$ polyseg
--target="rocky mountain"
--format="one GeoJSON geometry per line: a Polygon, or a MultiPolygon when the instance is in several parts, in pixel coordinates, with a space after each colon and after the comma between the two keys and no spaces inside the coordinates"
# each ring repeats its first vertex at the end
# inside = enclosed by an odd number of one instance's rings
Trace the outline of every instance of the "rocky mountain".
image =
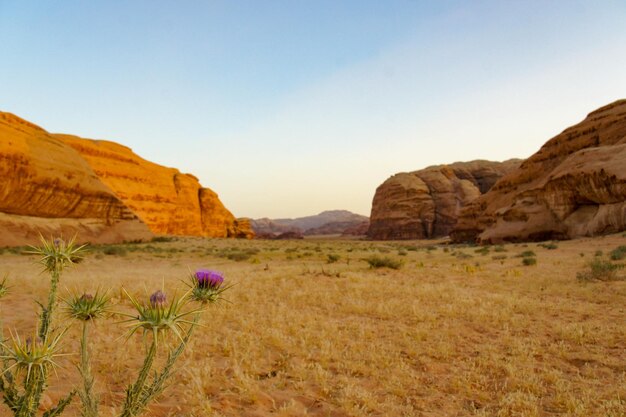
{"type": "Polygon", "coordinates": [[[521,160],[510,160],[503,162],[479,161],[459,162],[447,165],[432,166],[418,171],[395,174],[378,187],[373,199],[368,236],[374,239],[420,239],[447,236],[456,224],[460,209],[490,189],[498,179],[515,168],[520,164],[521,160]]]}
{"type": "Polygon", "coordinates": [[[257,236],[266,237],[270,237],[281,234],[291,232],[299,233],[307,235],[318,234],[324,235],[329,234],[341,234],[347,229],[349,229],[368,220],[367,217],[344,210],[330,210],[315,215],[296,218],[271,219],[267,218],[256,219],[251,221],[252,227],[257,236]]]}
{"type": "Polygon", "coordinates": [[[454,241],[474,241],[486,243],[513,241],[563,239],[618,232],[626,229],[626,100],[619,100],[590,113],[582,122],[567,129],[544,144],[540,150],[502,178],[488,192],[472,202],[462,210],[456,227],[451,235],[454,241]]]}
{"type": "Polygon", "coordinates": [[[76,150],[87,162],[102,181],[134,212],[143,220],[154,233],[160,234],[223,237],[251,237],[251,231],[245,223],[237,220],[223,205],[215,192],[201,186],[197,178],[190,174],[181,173],[178,169],[165,167],[146,160],[135,154],[130,148],[113,142],[87,139],[66,135],[54,135],[76,150]]]}
{"type": "Polygon", "coordinates": [[[141,159],[124,146],[105,141],[93,141],[72,136],[51,134],[43,129],[12,114],[0,112],[0,246],[37,242],[39,234],[71,236],[77,234],[82,241],[101,242],[117,242],[125,240],[147,239],[156,234],[215,236],[248,236],[252,234],[248,221],[236,219],[221,203],[213,191],[201,187],[195,177],[141,159]]]}
{"type": "Polygon", "coordinates": [[[83,241],[104,242],[150,238],[153,234],[141,219],[127,207],[119,197],[103,183],[89,165],[75,150],[41,128],[12,114],[0,113],[0,246],[19,245],[38,242],[40,232],[45,236],[62,234],[68,237],[78,233],[83,241]]]}

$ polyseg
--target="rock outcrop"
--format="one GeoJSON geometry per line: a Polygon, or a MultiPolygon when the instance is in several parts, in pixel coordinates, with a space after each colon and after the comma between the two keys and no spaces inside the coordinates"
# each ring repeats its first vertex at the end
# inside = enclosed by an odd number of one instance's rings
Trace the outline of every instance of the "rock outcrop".
{"type": "Polygon", "coordinates": [[[507,175],[500,179],[489,192],[474,201],[463,210],[452,236],[454,241],[474,241],[485,243],[516,241],[563,239],[618,232],[626,229],[626,100],[619,100],[590,113],[585,120],[551,139],[536,153],[507,175]]]}
{"type": "Polygon", "coordinates": [[[36,243],[40,233],[45,236],[62,234],[67,237],[77,234],[80,240],[103,243],[150,239],[155,234],[251,238],[253,234],[249,220],[235,218],[224,206],[212,190],[202,187],[194,176],[141,159],[128,148],[113,142],[84,139],[74,136],[49,133],[43,129],[12,114],[0,112],[0,246],[36,243]]]}
{"type": "Polygon", "coordinates": [[[83,158],[73,149],[41,128],[12,114],[0,112],[0,231],[0,246],[30,244],[38,241],[39,235],[62,234],[67,237],[78,234],[82,241],[109,242],[150,238],[152,234],[148,228],[98,177],[83,158]]]}
{"type": "Polygon", "coordinates": [[[102,182],[106,184],[125,204],[143,220],[154,233],[159,234],[217,237],[251,237],[253,233],[248,222],[244,220],[239,221],[223,205],[215,192],[201,186],[197,178],[190,174],[185,174],[174,168],[165,167],[146,160],[138,156],[128,147],[109,141],[85,139],[68,135],[54,135],[59,139],[77,151],[88,163],[102,182]]]}
{"type": "Polygon", "coordinates": [[[490,189],[499,178],[519,165],[520,160],[510,160],[503,162],[477,161],[456,163],[429,167],[422,170],[394,175],[377,188],[373,201],[368,236],[374,239],[421,239],[447,236],[456,224],[460,209],[490,189]]]}

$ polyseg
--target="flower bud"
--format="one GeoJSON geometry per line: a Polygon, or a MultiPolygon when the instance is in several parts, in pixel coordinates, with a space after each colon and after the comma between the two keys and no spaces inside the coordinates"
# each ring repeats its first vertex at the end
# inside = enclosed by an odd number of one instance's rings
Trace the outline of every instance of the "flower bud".
{"type": "Polygon", "coordinates": [[[165,293],[160,290],[158,290],[150,296],[150,303],[151,307],[156,308],[163,307],[166,303],[166,297],[165,293]]]}

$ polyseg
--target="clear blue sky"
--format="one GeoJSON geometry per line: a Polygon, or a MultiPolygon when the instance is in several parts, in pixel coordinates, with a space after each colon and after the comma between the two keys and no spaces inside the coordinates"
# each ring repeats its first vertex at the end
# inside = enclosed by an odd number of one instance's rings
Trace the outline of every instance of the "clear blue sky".
{"type": "Polygon", "coordinates": [[[62,1],[0,0],[0,110],[12,112],[53,132],[118,141],[145,158],[196,175],[204,185],[213,189],[236,216],[265,217],[291,217],[314,214],[326,209],[348,209],[368,216],[376,187],[392,174],[460,160],[528,157],[546,141],[599,106],[626,96],[626,1],[336,1],[273,0],[231,1],[62,1]]]}

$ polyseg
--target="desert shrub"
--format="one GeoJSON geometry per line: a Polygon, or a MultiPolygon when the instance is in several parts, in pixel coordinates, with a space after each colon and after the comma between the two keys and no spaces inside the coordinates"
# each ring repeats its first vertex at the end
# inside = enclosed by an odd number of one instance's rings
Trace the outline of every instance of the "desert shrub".
{"type": "Polygon", "coordinates": [[[283,251],[286,253],[294,253],[298,251],[298,248],[287,248],[283,251]]]}
{"type": "Polygon", "coordinates": [[[463,252],[460,251],[455,255],[457,259],[461,260],[473,258],[473,256],[469,254],[467,254],[463,252]]]}
{"type": "Polygon", "coordinates": [[[106,255],[121,256],[126,256],[127,254],[127,250],[123,246],[119,246],[115,245],[117,246],[104,246],[102,249],[102,253],[106,255]]]}
{"type": "Polygon", "coordinates": [[[532,257],[524,257],[522,260],[522,264],[526,266],[529,266],[536,265],[537,261],[536,258],[532,257]]]}
{"type": "Polygon", "coordinates": [[[176,241],[177,240],[175,237],[169,236],[156,236],[151,239],[151,242],[154,242],[159,243],[176,241]]]}
{"type": "Polygon", "coordinates": [[[534,257],[537,255],[531,250],[526,250],[515,256],[517,257],[526,258],[534,257]]]}
{"type": "Polygon", "coordinates": [[[406,251],[401,249],[399,250],[398,251],[398,255],[401,256],[405,256],[409,253],[406,251]]]}
{"type": "Polygon", "coordinates": [[[613,260],[621,260],[625,258],[626,258],[626,246],[620,246],[610,252],[610,258],[613,260]]]}
{"type": "Polygon", "coordinates": [[[576,276],[579,281],[610,281],[620,279],[624,279],[624,277],[618,277],[617,271],[625,266],[621,264],[615,264],[607,260],[596,257],[587,264],[585,270],[578,272],[576,276]]]}
{"type": "Polygon", "coordinates": [[[506,252],[507,250],[504,246],[500,245],[498,245],[494,247],[494,252],[506,252]]]}
{"type": "Polygon", "coordinates": [[[430,252],[431,251],[437,250],[437,247],[433,245],[430,245],[425,248],[425,249],[430,252]]]}
{"type": "Polygon", "coordinates": [[[490,252],[490,248],[487,246],[485,246],[475,250],[474,252],[482,255],[486,255],[490,252]]]}
{"type": "Polygon", "coordinates": [[[390,251],[390,249],[382,247],[380,247],[379,249],[378,247],[378,252],[381,253],[389,253],[390,251]]]}
{"type": "Polygon", "coordinates": [[[340,255],[336,254],[328,254],[327,257],[327,263],[333,263],[337,262],[340,258],[340,255]]]}
{"type": "Polygon", "coordinates": [[[556,243],[552,242],[548,243],[537,244],[539,246],[549,250],[553,250],[558,249],[558,245],[556,243]]]}
{"type": "Polygon", "coordinates": [[[507,258],[507,255],[494,255],[493,257],[492,255],[492,260],[503,260],[507,258]]]}
{"type": "Polygon", "coordinates": [[[408,251],[418,251],[418,247],[415,245],[407,245],[409,246],[405,246],[404,249],[408,251]]]}
{"type": "Polygon", "coordinates": [[[384,267],[394,269],[400,269],[403,263],[399,260],[388,257],[380,257],[375,255],[364,259],[368,263],[371,268],[382,268],[384,267]]]}

